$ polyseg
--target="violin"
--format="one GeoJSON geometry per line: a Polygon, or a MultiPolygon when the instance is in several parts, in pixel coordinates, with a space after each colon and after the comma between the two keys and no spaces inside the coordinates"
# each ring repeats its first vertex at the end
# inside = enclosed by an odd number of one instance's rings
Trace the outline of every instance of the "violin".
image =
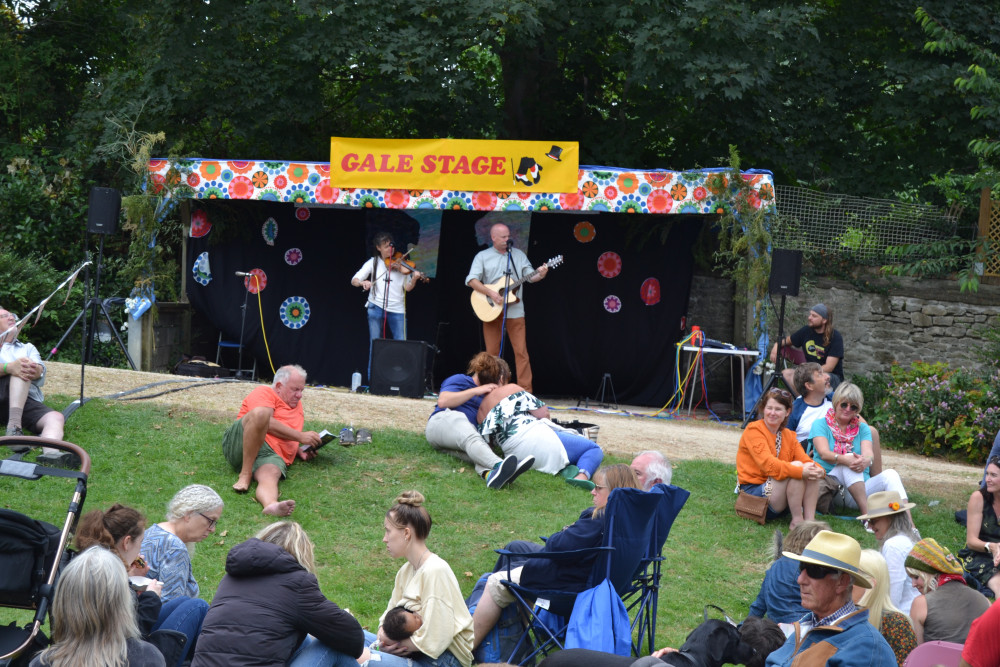
{"type": "Polygon", "coordinates": [[[391,270],[395,269],[404,275],[408,275],[414,272],[420,273],[419,280],[423,282],[429,282],[429,278],[423,273],[416,268],[416,263],[412,260],[406,259],[406,257],[412,249],[405,253],[395,252],[391,257],[383,258],[387,269],[391,270]]]}

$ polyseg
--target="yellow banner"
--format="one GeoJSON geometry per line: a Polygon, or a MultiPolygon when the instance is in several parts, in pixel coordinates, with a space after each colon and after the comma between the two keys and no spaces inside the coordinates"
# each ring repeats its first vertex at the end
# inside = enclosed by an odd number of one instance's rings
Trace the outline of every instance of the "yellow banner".
{"type": "Polygon", "coordinates": [[[331,137],[330,182],[333,187],[349,188],[515,192],[576,193],[578,186],[579,142],[498,141],[447,139],[374,139],[331,137]]]}

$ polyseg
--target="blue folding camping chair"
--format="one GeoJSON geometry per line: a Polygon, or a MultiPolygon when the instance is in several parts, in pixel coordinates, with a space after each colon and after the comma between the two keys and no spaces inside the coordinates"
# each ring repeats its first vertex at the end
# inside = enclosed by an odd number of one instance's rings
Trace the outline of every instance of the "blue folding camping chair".
{"type": "Polygon", "coordinates": [[[662,495],[629,488],[615,488],[610,494],[604,516],[606,524],[602,546],[593,548],[560,552],[514,553],[501,548],[495,551],[503,557],[508,557],[508,575],[512,556],[522,561],[543,558],[570,561],[597,554],[597,558],[585,586],[579,591],[532,589],[507,581],[502,582],[514,596],[526,622],[521,636],[510,655],[504,657],[509,664],[525,645],[531,646],[531,650],[518,664],[532,663],[539,653],[544,655],[557,648],[563,648],[567,626],[578,594],[609,579],[619,596],[628,590],[649,547],[656,513],[662,501],[662,495]]]}
{"type": "Polygon", "coordinates": [[[659,496],[659,503],[657,507],[650,539],[636,574],[626,591],[622,596],[632,622],[632,628],[634,640],[632,649],[635,656],[642,656],[644,644],[648,652],[654,649],[658,596],[661,576],[662,550],[674,521],[690,496],[690,492],[680,487],[660,483],[654,486],[650,493],[659,496]]]}

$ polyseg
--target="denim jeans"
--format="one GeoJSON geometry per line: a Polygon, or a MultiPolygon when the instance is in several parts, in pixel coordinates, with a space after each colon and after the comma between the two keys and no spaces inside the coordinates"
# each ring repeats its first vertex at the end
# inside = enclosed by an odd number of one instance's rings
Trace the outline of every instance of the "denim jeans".
{"type": "Polygon", "coordinates": [[[368,380],[371,384],[372,358],[372,341],[377,338],[389,338],[388,334],[383,337],[383,320],[386,327],[386,334],[391,333],[392,339],[401,340],[406,340],[406,324],[405,313],[398,313],[386,312],[381,307],[368,303],[367,316],[370,338],[368,373],[368,380]]]}
{"type": "Polygon", "coordinates": [[[588,438],[578,433],[569,431],[555,431],[563,446],[570,462],[588,474],[588,479],[593,477],[594,473],[600,465],[603,459],[603,452],[597,444],[588,438]]]}
{"type": "Polygon", "coordinates": [[[290,667],[358,667],[357,660],[343,653],[333,650],[311,635],[307,635],[305,639],[293,655],[289,663],[290,667]]]}
{"type": "Polygon", "coordinates": [[[187,638],[185,651],[176,667],[180,667],[186,657],[193,655],[195,643],[201,631],[203,622],[209,607],[208,603],[198,598],[192,598],[181,596],[163,603],[156,623],[153,627],[152,631],[163,629],[181,631],[187,638]]]}
{"type": "MultiPolygon", "coordinates": [[[[450,651],[446,650],[437,658],[433,658],[423,655],[415,659],[404,658],[387,653],[372,650],[372,658],[367,667],[412,667],[416,666],[427,667],[463,667],[459,661],[450,651]]],[[[377,641],[377,636],[365,630],[365,643],[369,646],[377,641]]]]}

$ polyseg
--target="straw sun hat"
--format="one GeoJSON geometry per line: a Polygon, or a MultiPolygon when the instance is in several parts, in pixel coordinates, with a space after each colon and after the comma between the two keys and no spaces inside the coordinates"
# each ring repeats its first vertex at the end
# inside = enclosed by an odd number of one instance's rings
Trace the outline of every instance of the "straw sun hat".
{"type": "Polygon", "coordinates": [[[798,561],[832,568],[850,575],[855,584],[863,588],[873,588],[868,575],[860,569],[861,548],[858,542],[849,536],[826,530],[817,533],[813,539],[806,546],[801,555],[786,551],[782,555],[798,561]]]}
{"type": "Polygon", "coordinates": [[[871,519],[903,512],[916,506],[915,503],[903,502],[900,495],[897,491],[882,491],[868,496],[868,513],[857,517],[858,520],[862,520],[871,519]]]}

